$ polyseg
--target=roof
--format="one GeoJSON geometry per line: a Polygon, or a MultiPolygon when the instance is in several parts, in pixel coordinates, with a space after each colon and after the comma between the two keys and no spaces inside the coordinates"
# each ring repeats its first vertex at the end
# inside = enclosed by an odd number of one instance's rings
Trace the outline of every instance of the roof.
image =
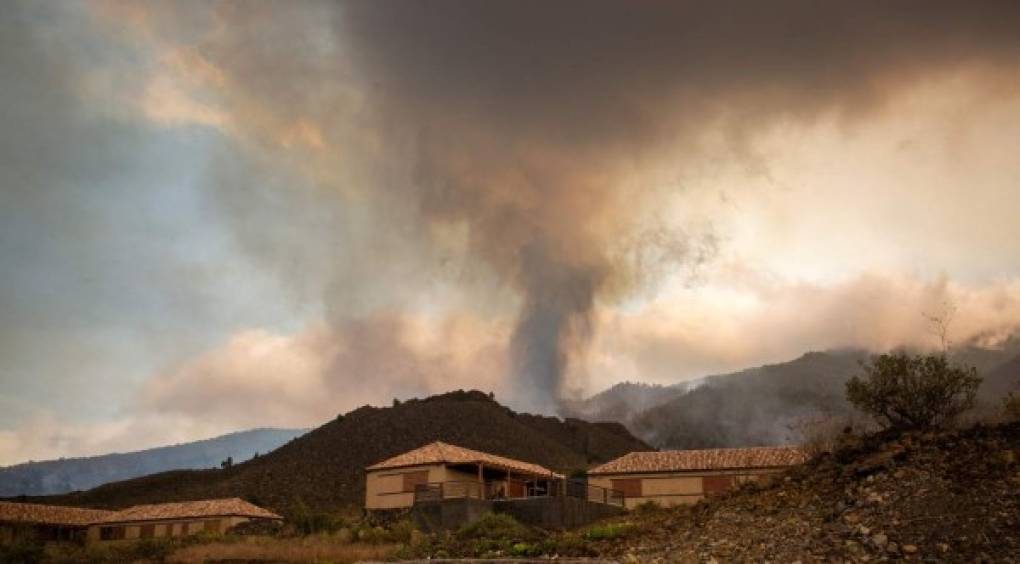
{"type": "Polygon", "coordinates": [[[9,502],[0,502],[0,521],[69,526],[84,526],[102,519],[114,512],[108,511],[49,505],[9,502]]]}
{"type": "Polygon", "coordinates": [[[802,449],[795,447],[752,447],[750,448],[738,448],[644,452],[633,452],[599,466],[589,471],[589,474],[642,473],[753,468],[773,468],[790,466],[806,462],[807,456],[802,449]]]}
{"type": "Polygon", "coordinates": [[[194,501],[144,505],[139,505],[111,513],[97,522],[108,523],[210,517],[235,516],[254,518],[275,519],[283,519],[276,514],[238,498],[194,501]]]}
{"type": "Polygon", "coordinates": [[[521,461],[436,441],[413,450],[396,456],[365,468],[370,471],[440,463],[453,464],[480,464],[533,475],[563,478],[561,475],[539,465],[521,461]]]}

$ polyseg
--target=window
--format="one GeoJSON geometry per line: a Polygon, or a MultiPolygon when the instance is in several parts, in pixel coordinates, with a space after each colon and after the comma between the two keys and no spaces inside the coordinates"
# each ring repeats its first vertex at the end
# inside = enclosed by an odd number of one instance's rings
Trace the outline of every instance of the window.
{"type": "Polygon", "coordinates": [[[403,492],[414,492],[417,485],[428,483],[428,471],[419,471],[417,472],[409,472],[403,474],[403,492]]]}
{"type": "Polygon", "coordinates": [[[218,533],[220,530],[220,520],[208,520],[203,522],[203,531],[213,533],[218,533]]]}
{"type": "Polygon", "coordinates": [[[704,476],[702,479],[704,494],[709,495],[718,494],[726,491],[732,488],[734,480],[732,476],[724,476],[704,476]]]}
{"type": "Polygon", "coordinates": [[[140,529],[140,538],[145,539],[149,539],[155,536],[155,524],[149,524],[147,525],[142,525],[140,529]]]}
{"type": "Polygon", "coordinates": [[[621,491],[625,497],[629,498],[642,497],[642,479],[638,478],[630,478],[626,479],[611,479],[611,489],[621,491]]]}
{"type": "Polygon", "coordinates": [[[125,538],[125,528],[121,526],[105,526],[100,528],[100,540],[120,540],[125,538]]]}
{"type": "Polygon", "coordinates": [[[185,522],[181,524],[182,530],[182,536],[187,536],[189,533],[189,522],[185,522]]]}

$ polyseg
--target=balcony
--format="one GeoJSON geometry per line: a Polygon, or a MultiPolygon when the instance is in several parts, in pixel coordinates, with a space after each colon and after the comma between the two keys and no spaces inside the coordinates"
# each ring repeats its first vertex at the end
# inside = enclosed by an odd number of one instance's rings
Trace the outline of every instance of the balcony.
{"type": "Polygon", "coordinates": [[[592,485],[580,480],[528,481],[509,480],[479,481],[459,481],[431,482],[416,485],[414,489],[414,504],[456,499],[499,500],[513,500],[563,497],[579,499],[591,502],[620,507],[624,507],[624,497],[623,492],[592,485]]]}

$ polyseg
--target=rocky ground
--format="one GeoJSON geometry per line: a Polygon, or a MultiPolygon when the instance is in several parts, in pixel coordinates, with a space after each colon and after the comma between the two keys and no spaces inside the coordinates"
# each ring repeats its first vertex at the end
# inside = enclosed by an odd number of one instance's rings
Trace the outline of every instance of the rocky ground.
{"type": "Polygon", "coordinates": [[[898,560],[989,562],[1020,562],[1020,424],[942,433],[913,433],[898,437],[844,438],[842,448],[794,471],[773,486],[759,490],[745,489],[715,501],[677,510],[655,511],[633,516],[635,533],[615,542],[605,542],[597,549],[602,556],[615,556],[624,561],[762,561],[785,562],[841,561],[858,562],[898,560]]]}
{"type": "Polygon", "coordinates": [[[626,562],[873,562],[893,560],[952,562],[1020,562],[1020,423],[947,432],[861,437],[843,436],[835,453],[824,454],[767,486],[747,487],[716,499],[683,508],[641,510],[577,531],[547,534],[525,533],[504,527],[474,535],[460,533],[429,537],[401,557],[549,557],[586,556],[626,562]]]}

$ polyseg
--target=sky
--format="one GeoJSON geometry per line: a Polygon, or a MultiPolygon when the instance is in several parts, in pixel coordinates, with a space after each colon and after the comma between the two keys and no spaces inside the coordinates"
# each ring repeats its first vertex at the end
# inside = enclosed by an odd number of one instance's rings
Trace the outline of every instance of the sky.
{"type": "Polygon", "coordinates": [[[583,397],[624,380],[666,384],[791,358],[812,350],[938,345],[925,316],[951,316],[950,338],[994,347],[1020,323],[1020,34],[1020,6],[1013,2],[616,2],[594,1],[154,2],[13,0],[0,11],[0,449],[0,464],[134,449],[201,438],[255,426],[311,427],[356,407],[462,388],[489,390],[514,408],[556,414],[559,399],[583,397]]]}

